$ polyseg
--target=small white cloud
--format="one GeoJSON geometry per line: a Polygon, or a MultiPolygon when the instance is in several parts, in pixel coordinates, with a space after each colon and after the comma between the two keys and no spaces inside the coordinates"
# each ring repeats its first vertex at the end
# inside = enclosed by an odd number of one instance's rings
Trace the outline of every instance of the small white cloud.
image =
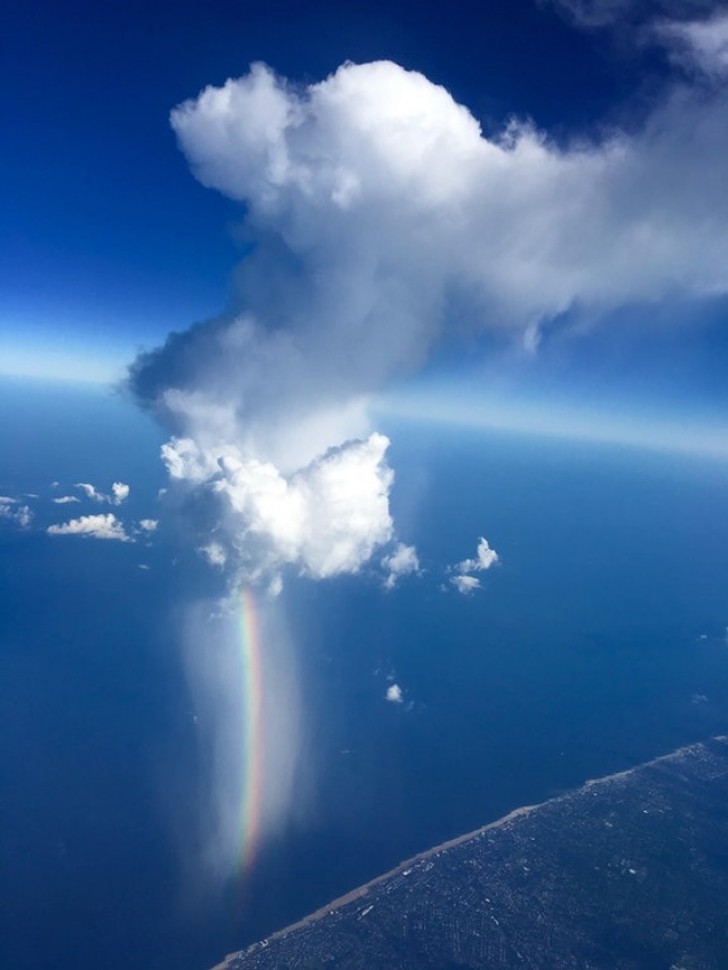
{"type": "Polygon", "coordinates": [[[384,698],[389,702],[399,704],[403,703],[403,692],[401,688],[397,683],[393,683],[388,687],[384,698]]]}
{"type": "Polygon", "coordinates": [[[283,588],[283,581],[280,574],[276,574],[269,583],[267,591],[269,596],[273,598],[279,596],[283,588]]]}
{"type": "Polygon", "coordinates": [[[112,485],[112,498],[108,499],[114,504],[118,505],[125,501],[128,497],[130,492],[130,485],[120,482],[114,482],[112,485]]]}
{"type": "Polygon", "coordinates": [[[212,542],[198,550],[207,560],[209,564],[220,568],[224,567],[227,561],[227,556],[223,546],[216,542],[212,542]]]}
{"type": "Polygon", "coordinates": [[[481,587],[480,580],[476,577],[469,575],[457,575],[452,577],[451,578],[451,582],[461,594],[468,595],[481,587]]]}
{"type": "Polygon", "coordinates": [[[460,573],[467,574],[473,572],[485,571],[491,568],[499,559],[497,552],[491,548],[488,542],[484,537],[480,537],[474,559],[466,559],[459,563],[456,568],[460,573]]]}
{"type": "Polygon", "coordinates": [[[120,505],[128,496],[130,492],[130,486],[121,482],[114,482],[112,485],[112,494],[110,495],[101,492],[91,483],[80,482],[75,484],[75,487],[81,490],[91,500],[101,503],[106,503],[114,505],[120,505]]]}
{"type": "Polygon", "coordinates": [[[48,526],[47,533],[52,536],[75,535],[103,540],[113,540],[125,542],[133,541],[126,533],[122,523],[111,513],[83,516],[62,524],[48,526]]]}
{"type": "Polygon", "coordinates": [[[147,571],[150,569],[149,565],[145,564],[139,564],[138,567],[140,570],[147,571]]]}
{"type": "Polygon", "coordinates": [[[0,498],[0,518],[13,522],[25,529],[30,523],[33,517],[33,512],[28,506],[19,504],[18,500],[11,497],[4,496],[0,498]]]}
{"type": "Polygon", "coordinates": [[[143,519],[139,521],[139,528],[145,531],[150,532],[156,531],[158,524],[158,520],[152,519],[143,519]]]}
{"type": "Polygon", "coordinates": [[[420,566],[418,555],[414,546],[408,546],[402,543],[398,543],[391,555],[382,559],[381,564],[388,573],[384,583],[385,588],[392,589],[400,577],[419,572],[420,566]]]}
{"type": "Polygon", "coordinates": [[[76,496],[67,495],[59,497],[52,499],[53,503],[60,505],[72,503],[78,503],[80,500],[76,496]]]}
{"type": "Polygon", "coordinates": [[[20,526],[24,528],[29,525],[33,517],[33,512],[29,507],[24,505],[19,507],[16,511],[15,519],[20,526]]]}

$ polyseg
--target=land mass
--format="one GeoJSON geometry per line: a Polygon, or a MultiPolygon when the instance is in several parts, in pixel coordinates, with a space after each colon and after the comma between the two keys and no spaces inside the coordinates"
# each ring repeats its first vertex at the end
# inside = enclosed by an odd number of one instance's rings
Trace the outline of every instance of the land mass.
{"type": "Polygon", "coordinates": [[[215,970],[482,970],[486,968],[531,968],[535,970],[724,970],[728,965],[728,738],[720,737],[684,748],[628,771],[586,783],[583,787],[536,806],[518,809],[502,819],[418,855],[262,941],[228,957],[215,970]]]}

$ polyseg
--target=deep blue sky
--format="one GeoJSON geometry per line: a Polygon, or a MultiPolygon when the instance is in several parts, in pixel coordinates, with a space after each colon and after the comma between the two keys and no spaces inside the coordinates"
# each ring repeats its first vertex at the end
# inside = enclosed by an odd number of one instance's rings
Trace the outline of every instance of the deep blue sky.
{"type": "Polygon", "coordinates": [[[0,64],[4,75],[2,273],[3,305],[0,338],[5,371],[42,370],[50,350],[54,373],[66,366],[72,376],[96,376],[140,344],[154,344],[168,331],[217,312],[225,303],[229,274],[240,255],[233,229],[241,214],[239,207],[200,187],[191,177],[168,123],[169,109],[205,86],[245,72],[252,61],[263,60],[285,75],[300,81],[318,81],[347,59],[359,62],[388,57],[443,84],[489,128],[498,128],[510,114],[529,115],[559,138],[590,129],[605,120],[640,112],[665,70],[659,52],[623,43],[617,32],[578,30],[549,5],[520,0],[480,4],[411,2],[375,3],[199,2],[21,2],[14,0],[4,7],[0,64]]]}

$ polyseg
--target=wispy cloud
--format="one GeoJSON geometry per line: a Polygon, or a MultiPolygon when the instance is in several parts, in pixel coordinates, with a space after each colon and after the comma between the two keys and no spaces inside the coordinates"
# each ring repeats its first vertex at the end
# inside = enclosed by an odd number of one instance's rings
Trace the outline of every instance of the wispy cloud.
{"type": "Polygon", "coordinates": [[[475,558],[469,558],[462,561],[455,567],[459,573],[467,573],[485,571],[491,568],[498,560],[498,555],[496,551],[490,547],[487,539],[480,537],[477,547],[475,558]]]}
{"type": "Polygon", "coordinates": [[[120,505],[127,499],[130,492],[130,486],[121,482],[113,482],[111,494],[106,494],[99,491],[93,484],[89,483],[80,482],[75,484],[75,487],[82,491],[88,498],[96,502],[116,505],[120,505]]]}
{"type": "Polygon", "coordinates": [[[27,528],[30,524],[33,517],[33,513],[29,506],[20,503],[18,499],[6,496],[0,496],[0,518],[14,523],[22,528],[27,528]]]}
{"type": "Polygon", "coordinates": [[[480,580],[475,576],[459,574],[451,577],[451,582],[460,594],[466,595],[470,594],[481,587],[480,580]]]}
{"type": "Polygon", "coordinates": [[[617,22],[635,6],[635,0],[540,0],[543,5],[549,3],[564,13],[575,22],[585,27],[602,27],[617,22]]]}
{"type": "Polygon", "coordinates": [[[496,551],[490,547],[487,539],[480,537],[474,558],[468,558],[460,562],[452,568],[455,574],[451,578],[451,582],[461,594],[467,595],[480,588],[481,584],[479,579],[471,574],[488,570],[500,560],[496,551]]]}
{"type": "Polygon", "coordinates": [[[676,62],[697,73],[717,80],[728,75],[728,10],[722,10],[705,19],[676,21],[672,20],[658,20],[653,26],[653,35],[669,47],[676,62]]]}
{"type": "Polygon", "coordinates": [[[419,573],[420,567],[419,559],[415,547],[406,545],[398,542],[392,553],[382,559],[381,565],[387,573],[384,583],[385,588],[393,589],[400,578],[407,575],[419,573]]]}
{"type": "Polygon", "coordinates": [[[404,699],[402,688],[396,683],[392,683],[387,689],[385,695],[385,699],[389,702],[397,704],[403,703],[404,699]]]}

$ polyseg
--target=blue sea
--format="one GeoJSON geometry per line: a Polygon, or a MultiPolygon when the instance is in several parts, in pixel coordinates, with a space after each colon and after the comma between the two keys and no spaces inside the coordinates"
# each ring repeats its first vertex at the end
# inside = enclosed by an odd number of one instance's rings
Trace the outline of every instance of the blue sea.
{"type": "Polygon", "coordinates": [[[292,577],[278,602],[291,634],[306,731],[299,758],[300,810],[269,840],[241,884],[190,894],[184,823],[205,773],[195,739],[194,703],[184,673],[177,619],[188,602],[221,594],[220,580],[172,529],[163,527],[152,545],[48,537],[43,528],[82,510],[50,503],[77,482],[127,481],[133,490],[122,516],[157,518],[157,491],[166,484],[158,453],[164,434],[120,394],[97,388],[3,381],[0,385],[0,495],[34,494],[35,524],[24,532],[0,521],[0,881],[0,965],[20,970],[205,970],[228,953],[300,916],[421,850],[595,777],[620,770],[697,739],[728,730],[728,465],[717,460],[517,435],[392,422],[393,511],[401,539],[418,547],[425,573],[387,593],[374,573],[319,584],[292,577]],[[483,589],[466,598],[450,587],[445,567],[473,554],[481,534],[500,553],[500,563],[483,576],[483,589]],[[404,689],[403,705],[383,700],[392,677],[404,689]]]}

